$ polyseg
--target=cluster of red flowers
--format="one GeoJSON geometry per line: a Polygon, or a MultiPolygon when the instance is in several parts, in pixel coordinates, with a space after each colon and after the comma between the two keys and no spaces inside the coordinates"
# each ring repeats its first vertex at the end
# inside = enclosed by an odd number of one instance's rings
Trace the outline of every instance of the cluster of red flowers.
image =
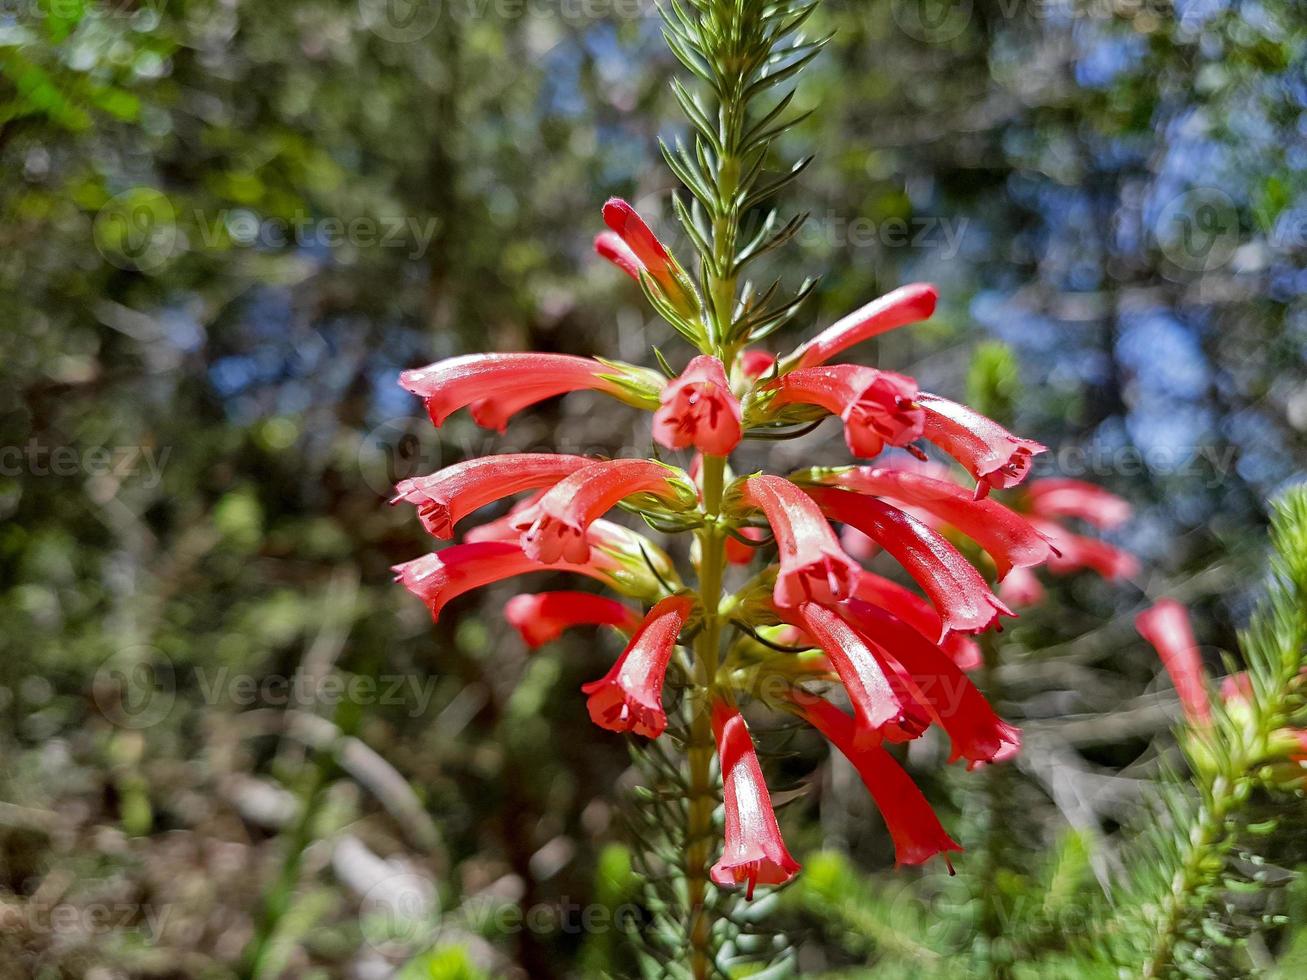
{"type": "MultiPolygon", "coordinates": [[[[1060,570],[1086,566],[1114,576],[1129,571],[1128,557],[1065,530],[1054,521],[1071,515],[1105,527],[1124,516],[1123,503],[1085,484],[1039,480],[1020,498],[1021,514],[987,495],[1022,484],[1042,446],[953,401],[920,390],[912,377],[831,359],[871,336],[930,317],[937,301],[934,287],[917,283],[875,300],[782,357],[718,341],[674,377],[612,360],[534,353],[502,353],[457,357],[403,373],[399,383],[424,399],[433,424],[466,406],[479,425],[502,430],[513,414],[551,396],[588,388],[652,413],[652,437],[666,449],[697,451],[687,470],[649,459],[597,459],[551,454],[510,454],[471,460],[400,484],[396,499],[414,504],[425,529],[438,538],[451,538],[455,524],[485,504],[531,490],[506,516],[466,532],[464,541],[396,567],[398,578],[437,615],[450,599],[474,587],[529,572],[570,571],[596,579],[649,610],[581,591],[518,595],[507,606],[507,617],[533,648],[580,624],[613,626],[630,639],[608,674],[584,687],[592,720],[603,728],[657,739],[667,725],[661,689],[678,644],[711,622],[741,629],[706,692],[720,760],[725,808],[725,845],[711,875],[720,884],[780,884],[799,868],[783,842],[739,701],[750,696],[803,717],[851,760],[884,816],[902,864],[959,849],[885,745],[915,739],[934,723],[968,765],[1001,761],[1018,750],[1019,732],[998,717],[965,672],[980,661],[973,636],[1014,613],[949,537],[960,532],[990,556],[996,580],[1022,575],[1047,560],[1060,570]],[[751,430],[774,431],[831,415],[840,418],[849,452],[866,459],[898,446],[924,461],[918,440],[932,444],[967,470],[975,486],[957,486],[943,467],[907,459],[882,465],[808,469],[791,475],[726,475],[718,506],[706,507],[703,459],[727,456],[751,430]],[[725,534],[724,560],[747,565],[774,543],[778,557],[713,609],[685,586],[666,553],[651,538],[603,518],[617,504],[644,517],[654,527],[725,534]],[[896,560],[925,595],[865,570],[845,546],[854,539],[862,556],[881,548],[896,560]],[[760,662],[787,680],[780,690],[764,694],[742,679],[760,662]],[[803,685],[837,679],[848,699],[851,715],[803,685]],[[843,544],[830,522],[845,525],[843,544]]],[[[596,250],[640,282],[657,307],[687,321],[705,323],[708,315],[691,278],[626,202],[609,201],[596,250]]]]}

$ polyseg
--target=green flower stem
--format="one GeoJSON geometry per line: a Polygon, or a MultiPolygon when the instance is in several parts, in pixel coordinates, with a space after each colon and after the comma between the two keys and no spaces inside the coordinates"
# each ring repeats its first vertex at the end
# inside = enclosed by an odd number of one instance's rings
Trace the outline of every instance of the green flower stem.
{"type": "Polygon", "coordinates": [[[704,456],[702,473],[704,509],[709,519],[699,533],[700,559],[700,600],[705,624],[695,643],[695,688],[690,702],[691,718],[690,742],[687,752],[690,775],[690,797],[687,810],[687,902],[692,974],[696,980],[709,978],[714,960],[711,933],[712,924],[705,905],[709,888],[708,869],[713,832],[713,815],[717,800],[717,788],[711,773],[714,744],[710,713],[719,659],[720,630],[721,622],[718,612],[722,594],[724,566],[724,535],[716,521],[721,509],[726,461],[725,457],[704,456]]]}
{"type": "MultiPolygon", "coordinates": [[[[705,455],[702,464],[703,504],[707,521],[698,536],[700,551],[700,604],[706,621],[695,645],[695,696],[691,704],[692,716],[688,759],[690,774],[690,798],[687,811],[687,896],[692,975],[697,980],[706,980],[713,972],[712,925],[706,906],[709,887],[708,871],[717,789],[711,771],[714,744],[710,714],[719,660],[721,621],[719,613],[725,567],[724,532],[719,524],[727,458],[705,455]]],[[[720,109],[722,147],[716,183],[718,209],[713,221],[713,260],[717,271],[707,276],[711,311],[710,345],[729,375],[736,351],[726,344],[734,314],[737,286],[734,274],[739,232],[739,208],[735,201],[740,171],[738,152],[747,107],[738,88],[724,95],[720,109]]]]}

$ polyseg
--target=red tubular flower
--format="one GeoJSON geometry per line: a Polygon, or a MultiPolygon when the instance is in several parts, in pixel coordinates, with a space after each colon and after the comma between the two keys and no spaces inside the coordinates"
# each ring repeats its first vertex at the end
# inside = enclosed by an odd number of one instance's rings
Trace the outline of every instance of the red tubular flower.
{"type": "Polygon", "coordinates": [[[512,597],[505,606],[505,619],[518,631],[529,648],[534,649],[558,639],[565,629],[586,625],[609,625],[628,633],[632,632],[640,625],[641,617],[637,611],[614,599],[589,593],[570,591],[554,591],[539,593],[524,593],[512,597]]]}
{"type": "Polygon", "coordinates": [[[1075,534],[1050,521],[1034,519],[1030,522],[1047,538],[1055,551],[1048,559],[1048,568],[1056,574],[1067,574],[1083,569],[1090,569],[1106,579],[1111,580],[1131,577],[1139,573],[1139,563],[1132,554],[1104,541],[1075,534]]]}
{"type": "Polygon", "coordinates": [[[896,865],[919,865],[941,854],[952,873],[952,865],[947,856],[948,852],[964,850],[945,831],[929,803],[911,778],[883,747],[857,744],[854,719],[823,699],[808,695],[798,695],[791,698],[805,720],[824,735],[853,765],[882,815],[895,847],[896,865]]]}
{"type": "MultiPolygon", "coordinates": [[[[730,564],[747,565],[752,561],[756,553],[757,549],[742,542],[729,535],[725,541],[725,557],[730,564]]],[[[738,534],[750,540],[761,542],[766,538],[766,532],[760,528],[746,526],[739,529],[738,534]]]]}
{"type": "Polygon", "coordinates": [[[962,634],[945,631],[938,614],[930,604],[908,588],[870,572],[864,571],[860,574],[854,595],[858,599],[889,611],[919,632],[925,638],[934,639],[944,635],[940,645],[962,670],[973,670],[982,663],[979,644],[962,634]]]}
{"type": "Polygon", "coordinates": [[[801,345],[787,360],[793,362],[795,367],[804,368],[820,365],[851,346],[892,329],[929,318],[934,312],[938,293],[932,285],[919,283],[905,286],[875,300],[838,321],[815,337],[801,345]]]}
{"type": "Polygon", "coordinates": [[[931,718],[926,708],[907,690],[899,673],[885,664],[874,647],[844,618],[831,609],[814,602],[805,602],[795,611],[779,610],[786,619],[805,631],[826,654],[848,694],[858,721],[858,738],[867,743],[878,743],[883,737],[893,741],[905,741],[918,737],[930,723],[931,718]]]}
{"type": "Polygon", "coordinates": [[[767,373],[777,361],[775,355],[769,352],[755,349],[743,351],[739,358],[740,369],[744,376],[751,379],[756,379],[767,373]]]}
{"type": "Polygon", "coordinates": [[[1005,489],[1021,483],[1028,474],[1033,456],[1045,452],[1047,448],[1036,442],[1014,436],[997,423],[965,406],[931,394],[922,393],[918,401],[925,414],[924,437],[962,464],[977,481],[976,497],[984,497],[993,488],[1005,489]]]}
{"type": "Polygon", "coordinates": [[[644,269],[640,260],[620,236],[609,230],[596,236],[594,244],[595,252],[639,282],[641,273],[644,269]]]}
{"type": "Polygon", "coordinates": [[[623,459],[592,463],[576,471],[555,485],[527,512],[520,515],[515,526],[522,530],[521,543],[525,552],[535,560],[550,563],[563,559],[570,562],[584,562],[591,552],[585,531],[592,522],[625,498],[640,493],[649,493],[684,507],[697,499],[694,487],[673,468],[646,459],[623,459]]]}
{"type": "Polygon", "coordinates": [[[1122,498],[1088,482],[1061,478],[1045,478],[1030,482],[1025,493],[1025,509],[1037,516],[1045,518],[1079,518],[1100,529],[1113,529],[1128,520],[1132,511],[1130,504],[1122,498]]]}
{"type": "Polygon", "coordinates": [[[780,566],[773,592],[774,600],[780,607],[793,607],[806,600],[830,603],[840,601],[852,594],[860,568],[844,553],[826,519],[808,496],[791,482],[780,477],[764,475],[749,478],[744,485],[746,502],[761,509],[771,526],[779,549],[780,566]]]}
{"type": "Polygon", "coordinates": [[[1043,598],[1045,594],[1044,588],[1033,572],[1026,568],[1016,568],[1004,579],[999,588],[998,595],[1004,602],[1014,607],[1026,607],[1038,604],[1043,598]]]}
{"type": "Polygon", "coordinates": [[[392,504],[402,500],[416,505],[422,525],[433,536],[444,539],[451,538],[454,524],[481,506],[525,490],[550,486],[592,461],[580,456],[552,454],[505,454],[474,459],[447,467],[431,475],[403,480],[397,485],[392,504]]]}
{"type": "Polygon", "coordinates": [[[618,732],[634,732],[649,738],[657,738],[666,729],[666,718],[661,702],[665,673],[680,631],[695,605],[692,598],[675,594],[658,602],[643,619],[625,650],[603,678],[583,685],[582,691],[588,695],[587,706],[592,721],[601,727],[618,732]]]}
{"type": "MultiPolygon", "coordinates": [[[[644,273],[648,275],[682,316],[694,316],[698,313],[699,302],[691,281],[688,276],[636,211],[624,200],[612,198],[603,206],[603,217],[606,224],[625,245],[644,273]]],[[[626,271],[626,266],[612,260],[626,271]]]]}
{"type": "Polygon", "coordinates": [[[952,743],[951,761],[965,757],[970,765],[1009,758],[1020,745],[1020,730],[998,717],[983,695],[942,649],[892,613],[875,605],[853,599],[839,608],[840,615],[867,639],[905,669],[910,678],[912,696],[948,734],[952,743]]]}
{"type": "MultiPolygon", "coordinates": [[[[610,584],[629,595],[641,597],[651,602],[662,596],[665,590],[657,576],[667,583],[677,581],[676,571],[668,555],[650,539],[636,531],[603,519],[597,519],[589,525],[585,536],[589,546],[606,556],[607,562],[592,557],[591,562],[603,565],[610,584]],[[657,575],[652,574],[650,566],[657,570],[657,575]]],[[[520,547],[521,525],[530,526],[540,514],[539,505],[541,494],[534,499],[521,502],[506,515],[491,522],[468,529],[463,536],[464,543],[501,542],[520,547]]]]}
{"type": "Polygon", "coordinates": [[[807,492],[829,518],[853,526],[874,539],[892,555],[922,587],[939,613],[944,629],[971,633],[985,630],[995,623],[999,615],[1015,615],[991,591],[976,569],[944,538],[902,511],[874,498],[835,488],[811,487],[807,492]]]}
{"type": "Polygon", "coordinates": [[[737,886],[747,882],[746,897],[751,900],[757,884],[780,885],[793,877],[800,867],[788,852],[780,831],[751,738],[744,720],[736,709],[720,701],[713,704],[712,721],[721,765],[724,799],[724,846],[722,855],[710,870],[711,879],[720,886],[737,886]]]}
{"type": "Polygon", "coordinates": [[[951,482],[937,479],[906,470],[884,467],[857,467],[833,472],[808,471],[812,478],[823,485],[838,486],[859,493],[889,498],[926,511],[970,537],[993,558],[1000,581],[1014,568],[1036,566],[1050,558],[1049,542],[1035,527],[1002,504],[989,499],[975,499],[973,494],[951,482]]]}
{"type": "Polygon", "coordinates": [[[732,392],[721,362],[715,357],[701,355],[693,359],[679,377],[665,386],[660,397],[661,405],[653,419],[653,436],[656,441],[669,449],[681,449],[692,445],[702,453],[719,456],[728,455],[738,444],[742,438],[740,402],[732,392]]]}
{"type": "Polygon", "coordinates": [[[1205,673],[1187,612],[1184,606],[1171,598],[1163,598],[1136,617],[1135,624],[1138,631],[1156,650],[1177,691],[1185,716],[1191,724],[1202,725],[1210,723],[1211,713],[1205,673]]]}
{"type": "Polygon", "coordinates": [[[423,398],[432,421],[438,427],[451,414],[464,406],[475,405],[474,418],[481,424],[501,430],[510,415],[534,403],[575,390],[590,389],[642,403],[646,392],[656,391],[656,376],[647,370],[568,355],[524,352],[467,355],[446,359],[418,369],[401,372],[399,382],[403,388],[423,398]],[[632,392],[639,387],[638,397],[632,392]]]}
{"type": "Polygon", "coordinates": [[[855,365],[832,365],[794,370],[784,375],[768,385],[777,392],[771,404],[777,407],[787,404],[798,403],[817,405],[840,417],[844,425],[846,444],[854,455],[866,458],[877,456],[886,445],[905,446],[923,435],[924,414],[914,401],[918,394],[916,382],[906,376],[855,365]]]}
{"type": "Polygon", "coordinates": [[[557,570],[577,572],[607,582],[611,581],[609,573],[617,568],[617,563],[605,555],[584,563],[570,563],[550,567],[531,559],[518,545],[500,541],[483,541],[456,545],[392,567],[396,577],[409,591],[421,598],[431,611],[433,620],[438,618],[442,608],[452,599],[470,590],[524,573],[557,570]]]}

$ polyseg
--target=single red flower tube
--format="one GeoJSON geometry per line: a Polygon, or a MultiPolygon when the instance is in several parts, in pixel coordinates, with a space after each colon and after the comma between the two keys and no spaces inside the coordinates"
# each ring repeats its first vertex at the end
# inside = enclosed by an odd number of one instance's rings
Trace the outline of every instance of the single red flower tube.
{"type": "Polygon", "coordinates": [[[1047,448],[1034,441],[1017,437],[992,420],[965,406],[932,394],[922,393],[918,401],[925,414],[924,434],[927,439],[963,465],[977,481],[976,497],[984,497],[993,488],[1005,489],[1020,484],[1028,474],[1033,456],[1045,452],[1047,448]]]}
{"type": "Polygon", "coordinates": [[[638,611],[616,600],[595,594],[575,591],[551,591],[539,593],[525,593],[514,596],[505,604],[505,618],[519,633],[529,648],[534,649],[558,639],[566,629],[592,625],[608,625],[628,633],[634,632],[643,619],[638,611]]]}
{"type": "Polygon", "coordinates": [[[901,287],[869,303],[838,321],[798,348],[785,360],[797,367],[811,367],[823,364],[834,356],[855,345],[892,329],[929,318],[935,310],[937,299],[937,290],[930,284],[919,283],[901,287]]]}
{"type": "Polygon", "coordinates": [[[712,707],[712,722],[721,766],[724,801],[724,845],[722,854],[710,871],[711,880],[722,886],[747,885],[746,897],[751,900],[757,884],[780,885],[793,877],[800,867],[789,853],[781,834],[752,741],[744,720],[737,710],[719,700],[712,707]]]}
{"type": "Polygon", "coordinates": [[[656,738],[666,729],[666,716],[661,702],[664,678],[678,635],[693,609],[694,600],[684,595],[673,595],[658,602],[639,625],[625,650],[603,678],[583,685],[582,691],[588,695],[587,706],[591,718],[598,726],[617,732],[632,732],[650,738],[656,738]]]}
{"type": "Polygon", "coordinates": [[[808,492],[830,519],[851,525],[874,539],[894,557],[923,589],[939,613],[944,629],[971,633],[983,631],[995,623],[999,615],[1015,615],[993,593],[983,578],[959,552],[940,535],[900,510],[874,498],[835,488],[811,487],[808,492]]]}
{"type": "Polygon", "coordinates": [[[804,601],[837,602],[852,594],[860,568],[842,549],[822,512],[803,491],[784,478],[766,475],[749,478],[745,484],[745,501],[762,510],[773,530],[779,550],[780,566],[773,593],[777,606],[792,607],[804,601]]]}
{"type": "Polygon", "coordinates": [[[930,804],[912,779],[882,746],[858,744],[854,719],[822,698],[804,693],[791,696],[791,700],[805,720],[820,732],[852,763],[884,819],[894,845],[896,865],[919,865],[938,855],[942,855],[951,873],[953,868],[946,854],[964,850],[946,832],[930,804]]]}
{"type": "Polygon", "coordinates": [[[1206,677],[1187,611],[1182,604],[1171,598],[1163,598],[1137,616],[1135,621],[1136,629],[1156,650],[1177,691],[1185,715],[1190,724],[1205,725],[1210,722],[1211,712],[1206,677]]]}
{"type": "Polygon", "coordinates": [[[581,456],[554,454],[503,454],[472,459],[445,468],[431,475],[402,480],[396,487],[396,495],[390,503],[405,501],[415,505],[424,528],[435,537],[445,539],[452,536],[454,524],[484,505],[525,490],[551,486],[580,468],[594,461],[581,456]]]}

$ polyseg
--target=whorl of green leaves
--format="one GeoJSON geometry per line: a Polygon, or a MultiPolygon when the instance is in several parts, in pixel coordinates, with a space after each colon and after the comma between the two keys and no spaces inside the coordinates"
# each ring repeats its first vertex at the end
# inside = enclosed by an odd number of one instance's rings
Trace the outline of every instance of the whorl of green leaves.
{"type": "Polygon", "coordinates": [[[1268,590],[1240,641],[1251,691],[1246,701],[1214,704],[1211,726],[1186,729],[1180,740],[1193,777],[1186,783],[1173,777],[1164,785],[1137,850],[1126,863],[1134,874],[1126,900],[1104,914],[1102,950],[1133,977],[1202,977],[1246,975],[1251,969],[1240,948],[1247,936],[1277,923],[1267,908],[1269,892],[1294,876],[1265,860],[1279,838],[1296,832],[1287,825],[1301,809],[1303,770],[1277,758],[1274,733],[1305,722],[1301,671],[1307,663],[1307,488],[1299,487],[1286,494],[1275,507],[1272,525],[1273,558],[1268,590]]]}
{"type": "Polygon", "coordinates": [[[817,2],[742,0],[668,0],[662,11],[666,41],[682,64],[706,87],[706,100],[676,79],[672,89],[692,128],[692,147],[681,141],[661,147],[669,166],[690,192],[690,204],[675,200],[677,215],[700,256],[700,279],[708,304],[709,344],[718,351],[731,351],[770,334],[788,322],[817,283],[807,279],[794,295],[784,296],[778,280],[759,292],[747,281],[737,303],[736,282],[753,261],[789,241],[801,229],[806,213],[783,221],[776,210],[764,206],[804,170],[812,158],[807,156],[780,173],[766,172],[773,140],[807,115],[789,113],[795,89],[780,90],[816,56],[829,38],[808,39],[799,31],[817,7],[817,2]]]}

